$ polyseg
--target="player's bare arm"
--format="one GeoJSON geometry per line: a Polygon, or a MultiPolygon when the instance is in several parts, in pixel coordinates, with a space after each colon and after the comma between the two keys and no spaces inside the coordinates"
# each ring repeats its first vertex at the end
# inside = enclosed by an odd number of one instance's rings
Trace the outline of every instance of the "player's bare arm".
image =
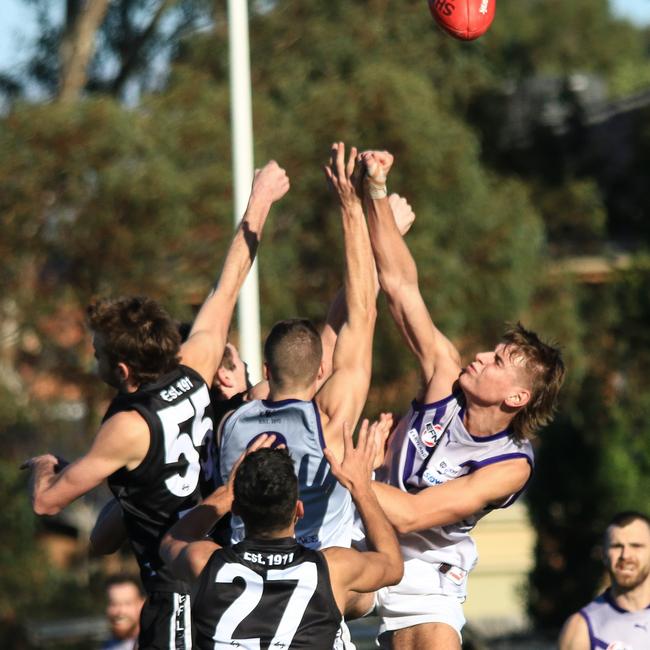
{"type": "Polygon", "coordinates": [[[561,631],[558,641],[558,646],[559,650],[590,650],[591,645],[587,623],[583,616],[577,613],[569,618],[565,623],[561,631]]]}
{"type": "Polygon", "coordinates": [[[181,359],[183,363],[197,370],[208,384],[210,384],[222,358],[227,339],[227,334],[239,291],[254,260],[264,226],[272,204],[284,196],[289,189],[289,180],[285,171],[274,161],[270,161],[261,170],[256,170],[247,208],[227,254],[219,281],[205,300],[195,320],[188,339],[181,349],[181,359]]]}
{"type": "Polygon", "coordinates": [[[358,164],[355,173],[356,149],[352,149],[346,162],[344,143],[337,143],[332,146],[330,164],[324,169],[330,185],[340,204],[346,261],[344,284],[347,311],[346,320],[339,333],[332,360],[332,375],[317,394],[316,400],[323,416],[324,434],[327,446],[341,457],[342,451],[341,431],[344,420],[354,427],[360,415],[367,396],[371,371],[372,339],[376,317],[376,286],[374,265],[368,232],[361,201],[358,164]]]}
{"type": "Polygon", "coordinates": [[[328,448],[324,451],[336,479],[349,490],[365,526],[369,552],[361,553],[352,549],[333,547],[323,551],[328,563],[334,596],[340,611],[345,611],[351,592],[371,592],[382,587],[400,582],[403,574],[403,562],[395,531],[388,520],[371,488],[371,473],[375,461],[378,439],[382,435],[377,431],[378,423],[369,426],[365,419],[360,429],[356,449],[353,442],[351,428],[345,423],[343,432],[344,454],[341,464],[328,448]]]}
{"type": "MultiPolygon", "coordinates": [[[[332,361],[335,347],[339,333],[347,318],[347,310],[345,292],[344,288],[340,288],[329,307],[327,317],[321,333],[321,340],[323,348],[323,376],[318,388],[328,379],[332,372],[332,361]]],[[[401,235],[404,236],[410,229],[415,219],[415,214],[406,200],[398,194],[394,193],[389,196],[389,200],[396,224],[401,235]]],[[[379,290],[379,281],[375,269],[375,295],[379,290]]]]}
{"type": "Polygon", "coordinates": [[[497,506],[502,504],[507,498],[523,489],[531,474],[531,467],[525,459],[513,459],[495,463],[470,474],[425,489],[415,494],[408,493],[389,485],[377,482],[372,482],[372,488],[380,502],[389,520],[401,534],[456,523],[488,506],[497,506]]]}
{"type": "Polygon", "coordinates": [[[111,554],[119,550],[128,538],[127,532],[124,523],[122,509],[121,505],[117,499],[113,498],[104,505],[97,518],[90,535],[90,547],[89,552],[93,555],[104,555],[111,554]]]}
{"type": "Polygon", "coordinates": [[[270,447],[275,440],[275,436],[264,434],[258,438],[233,466],[227,483],[221,486],[173,525],[162,539],[159,551],[160,556],[176,577],[191,583],[198,577],[213,553],[221,547],[206,536],[218,521],[231,510],[233,499],[233,484],[237,469],[246,455],[262,448],[270,447]]]}
{"type": "Polygon", "coordinates": [[[117,413],[101,426],[90,449],[85,455],[58,471],[58,458],[49,454],[35,457],[26,461],[21,467],[32,470],[30,488],[33,508],[35,513],[41,515],[55,515],[76,499],[100,484],[103,480],[122,467],[132,470],[142,462],[149,448],[149,432],[147,424],[141,416],[133,411],[117,413]]]}
{"type": "Polygon", "coordinates": [[[393,162],[393,156],[387,152],[372,151],[361,154],[368,170],[364,187],[364,201],[367,213],[370,236],[382,290],[386,293],[391,313],[404,338],[418,360],[426,392],[422,397],[425,402],[434,401],[449,394],[451,386],[460,372],[460,357],[455,347],[434,325],[419,289],[417,268],[414,260],[395,223],[391,206],[385,187],[386,178],[393,162]]]}

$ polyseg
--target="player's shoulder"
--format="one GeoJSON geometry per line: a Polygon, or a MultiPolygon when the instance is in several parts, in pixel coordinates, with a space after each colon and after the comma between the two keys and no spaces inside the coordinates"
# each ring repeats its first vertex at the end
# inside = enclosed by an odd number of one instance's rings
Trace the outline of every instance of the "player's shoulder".
{"type": "Polygon", "coordinates": [[[576,612],[567,619],[562,627],[558,641],[559,650],[589,650],[590,646],[589,631],[587,621],[581,612],[576,612]]]}
{"type": "Polygon", "coordinates": [[[109,439],[114,444],[130,444],[139,440],[146,436],[148,441],[149,435],[149,425],[143,416],[137,410],[126,410],[116,412],[103,422],[97,434],[97,439],[109,439]]]}

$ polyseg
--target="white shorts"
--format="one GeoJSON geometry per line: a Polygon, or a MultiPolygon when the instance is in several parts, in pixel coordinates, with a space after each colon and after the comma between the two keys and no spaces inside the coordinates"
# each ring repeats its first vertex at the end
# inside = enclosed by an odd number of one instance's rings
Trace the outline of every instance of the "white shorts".
{"type": "Polygon", "coordinates": [[[440,572],[438,565],[415,559],[405,561],[404,578],[397,585],[380,589],[376,596],[377,613],[381,619],[379,634],[426,623],[444,623],[455,629],[460,637],[462,628],[466,621],[463,612],[462,604],[465,600],[467,573],[459,581],[456,576],[452,578],[453,570],[446,575],[440,572]]]}

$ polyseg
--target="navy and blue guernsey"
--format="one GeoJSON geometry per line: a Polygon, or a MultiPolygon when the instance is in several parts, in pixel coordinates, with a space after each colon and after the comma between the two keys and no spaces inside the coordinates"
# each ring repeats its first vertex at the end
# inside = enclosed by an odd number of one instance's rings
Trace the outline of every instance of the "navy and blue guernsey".
{"type": "MultiPolygon", "coordinates": [[[[333,546],[349,547],[351,542],[354,510],[350,494],[335,478],[323,453],[324,443],[319,410],[315,401],[288,399],[283,401],[256,400],[246,403],[227,417],[223,424],[220,444],[219,463],[219,472],[222,482],[226,481],[234,464],[246,448],[261,434],[276,434],[277,443],[285,444],[293,461],[298,478],[299,497],[304,503],[305,516],[296,523],[296,540],[309,548],[323,548],[333,546]]],[[[243,522],[237,517],[232,517],[233,544],[244,538],[243,522]]]]}

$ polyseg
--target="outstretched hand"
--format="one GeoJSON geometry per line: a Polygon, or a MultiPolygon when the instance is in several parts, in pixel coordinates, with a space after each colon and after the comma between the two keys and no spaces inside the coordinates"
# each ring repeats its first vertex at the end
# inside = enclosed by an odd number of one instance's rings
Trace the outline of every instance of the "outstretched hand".
{"type": "Polygon", "coordinates": [[[369,426],[368,420],[364,419],[359,430],[356,448],[353,442],[352,432],[348,424],[344,422],[343,429],[344,455],[340,463],[329,449],[324,449],[324,454],[331,467],[332,473],[342,485],[350,491],[369,488],[371,480],[376,450],[376,433],[378,421],[369,426]]]}
{"type": "Polygon", "coordinates": [[[285,170],[279,166],[276,161],[270,160],[263,168],[255,170],[252,186],[251,195],[251,199],[259,200],[270,204],[279,200],[287,193],[290,187],[290,181],[285,170]]]}
{"type": "Polygon", "coordinates": [[[348,210],[356,206],[361,206],[361,197],[362,193],[361,182],[360,163],[357,158],[357,148],[352,146],[346,163],[345,158],[345,146],[343,142],[332,143],[329,163],[324,168],[328,183],[333,192],[337,195],[342,208],[348,210]]]}
{"type": "Polygon", "coordinates": [[[392,413],[380,413],[379,419],[375,421],[372,426],[375,432],[375,440],[376,450],[373,462],[373,469],[376,469],[382,465],[384,461],[386,445],[387,440],[392,431],[394,422],[392,413]]]}
{"type": "Polygon", "coordinates": [[[246,456],[262,448],[271,448],[277,437],[273,434],[265,434],[267,433],[259,435],[250,446],[242,453],[234,464],[230,472],[227,483],[227,488],[231,495],[233,491],[235,477],[238,469],[246,456]]]}
{"type": "Polygon", "coordinates": [[[403,237],[410,229],[415,220],[416,216],[411,206],[406,199],[395,193],[392,193],[388,198],[397,228],[403,237]]]}

